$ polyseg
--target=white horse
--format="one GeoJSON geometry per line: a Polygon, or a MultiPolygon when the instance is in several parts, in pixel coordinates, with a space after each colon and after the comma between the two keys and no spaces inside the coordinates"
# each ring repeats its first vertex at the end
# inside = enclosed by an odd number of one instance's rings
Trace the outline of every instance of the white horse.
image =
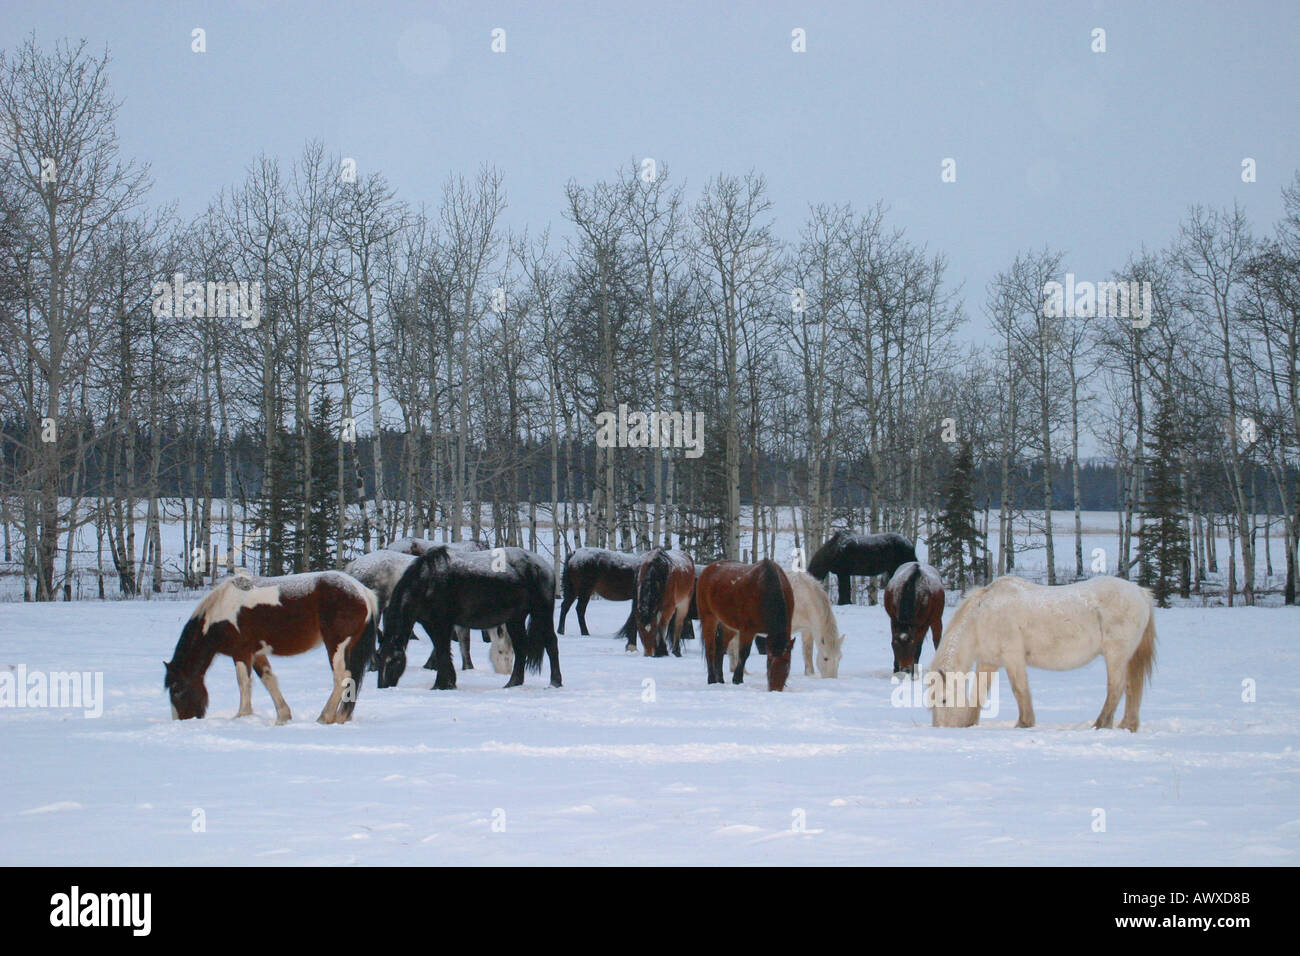
{"type": "MultiPolygon", "coordinates": [[[[406,570],[417,558],[413,553],[388,549],[380,549],[360,556],[345,566],[344,571],[374,591],[378,598],[379,611],[381,615],[398,581],[406,570]]],[[[504,627],[491,629],[489,655],[494,671],[499,674],[510,674],[513,668],[514,658],[513,646],[504,627]]],[[[471,633],[469,628],[455,627],[455,633],[461,648],[462,670],[473,669],[471,653],[471,633]]],[[[404,539],[421,543],[421,539],[404,539]]],[[[372,661],[372,670],[376,665],[372,661]]]]}
{"type": "Polygon", "coordinates": [[[1121,728],[1137,732],[1142,694],[1154,666],[1156,634],[1151,594],[1145,589],[1117,577],[1101,576],[1070,585],[1047,587],[1009,575],[968,593],[947,628],[930,667],[934,727],[964,727],[976,724],[990,681],[996,680],[998,668],[1005,668],[1019,708],[1018,727],[1033,727],[1035,720],[1025,667],[1067,671],[1084,666],[1100,655],[1106,660],[1107,695],[1094,727],[1111,728],[1120,697],[1127,696],[1121,728]],[[977,671],[974,691],[967,697],[967,682],[973,669],[977,671]]]}
{"type": "MultiPolygon", "coordinates": [[[[836,678],[842,654],[843,636],[840,632],[828,595],[823,585],[804,571],[787,571],[786,575],[791,585],[794,597],[791,633],[801,632],[805,676],[814,674],[813,650],[815,644],[817,669],[823,678],[836,678]]],[[[738,641],[734,637],[728,645],[728,654],[732,672],[734,672],[738,657],[738,641]]]]}

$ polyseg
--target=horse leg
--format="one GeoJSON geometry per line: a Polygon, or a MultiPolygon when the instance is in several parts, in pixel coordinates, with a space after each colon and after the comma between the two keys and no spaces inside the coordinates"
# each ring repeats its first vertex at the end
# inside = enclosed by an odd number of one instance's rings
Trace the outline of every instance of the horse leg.
{"type": "Polygon", "coordinates": [[[339,707],[346,689],[349,677],[346,665],[346,651],[353,641],[361,639],[360,637],[349,637],[328,649],[334,682],[332,691],[318,719],[318,723],[328,723],[342,722],[346,719],[339,714],[339,707]]]}
{"type": "Polygon", "coordinates": [[[745,633],[739,633],[739,659],[732,680],[734,684],[739,684],[743,683],[745,665],[753,644],[754,636],[753,632],[745,633]]]}
{"type": "Polygon", "coordinates": [[[851,579],[849,574],[842,572],[837,572],[837,584],[838,596],[837,603],[840,605],[848,605],[852,603],[851,596],[851,579]]]}
{"type": "Polygon", "coordinates": [[[580,626],[580,631],[583,636],[588,636],[589,632],[585,618],[585,611],[590,599],[590,595],[582,595],[578,598],[577,605],[577,614],[580,626]]]}
{"type": "Polygon", "coordinates": [[[451,656],[452,626],[444,622],[439,622],[430,633],[434,648],[436,677],[433,690],[455,689],[457,685],[456,672],[451,656]]]}
{"type": "Polygon", "coordinates": [[[251,660],[251,655],[247,657],[236,658],[234,664],[240,691],[240,705],[235,717],[250,716],[254,714],[252,707],[251,660]]]}
{"type": "Polygon", "coordinates": [[[507,688],[522,685],[524,681],[525,657],[524,648],[527,642],[527,636],[522,618],[515,618],[507,621],[506,628],[512,643],[514,655],[514,660],[510,678],[505,686],[507,688]]]}
{"type": "Polygon", "coordinates": [[[564,634],[565,620],[570,609],[574,602],[574,598],[566,593],[562,599],[560,616],[557,630],[559,634],[564,634]]]}
{"type": "Polygon", "coordinates": [[[729,672],[734,673],[738,665],[739,657],[738,647],[739,641],[739,637],[728,637],[726,645],[726,650],[729,661],[729,672]]]}
{"type": "Polygon", "coordinates": [[[682,636],[688,623],[689,605],[689,599],[677,606],[674,617],[675,629],[672,652],[675,657],[681,657],[681,646],[682,636]]]}
{"type": "Polygon", "coordinates": [[[1113,654],[1105,654],[1105,661],[1107,673],[1107,694],[1102,708],[1094,724],[1094,729],[1109,729],[1113,727],[1114,713],[1124,692],[1127,675],[1126,661],[1121,661],[1113,654]]]}
{"type": "Polygon", "coordinates": [[[706,660],[707,682],[712,684],[721,682],[721,650],[722,637],[719,631],[717,619],[711,615],[701,613],[701,639],[706,660]]]}
{"type": "Polygon", "coordinates": [[[269,647],[264,641],[260,649],[254,654],[252,660],[254,670],[263,683],[275,706],[277,718],[275,722],[279,725],[287,723],[292,719],[290,709],[279,688],[278,681],[272,670],[269,660],[269,647]]]}
{"type": "Polygon", "coordinates": [[[462,662],[462,670],[474,669],[471,657],[471,632],[470,628],[461,626],[456,626],[456,636],[460,645],[462,662]]]}
{"type": "MultiPolygon", "coordinates": [[[[432,670],[436,667],[436,659],[437,655],[436,646],[433,646],[432,636],[430,638],[431,648],[431,652],[423,666],[423,669],[432,670]]],[[[411,637],[415,638],[414,630],[411,637]]],[[[426,628],[426,636],[428,632],[426,628]]]]}
{"type": "MultiPolygon", "coordinates": [[[[1023,660],[1008,661],[1004,664],[1012,690],[1018,705],[1019,718],[1016,727],[1021,728],[1029,728],[1034,726],[1035,720],[1027,677],[1026,667],[1023,660]]],[[[976,692],[979,693],[978,678],[976,692]]]]}
{"type": "Polygon", "coordinates": [[[549,665],[550,675],[549,683],[551,687],[558,688],[562,686],[562,678],[558,656],[558,639],[553,627],[549,627],[549,609],[546,614],[545,624],[547,631],[545,646],[549,665]]]}
{"type": "Polygon", "coordinates": [[[814,674],[813,659],[813,648],[814,640],[809,629],[804,629],[801,634],[801,640],[804,662],[804,669],[805,677],[814,674]]]}
{"type": "Polygon", "coordinates": [[[656,617],[654,629],[655,639],[654,657],[665,657],[669,655],[669,649],[667,643],[668,629],[663,623],[662,612],[656,617]]]}

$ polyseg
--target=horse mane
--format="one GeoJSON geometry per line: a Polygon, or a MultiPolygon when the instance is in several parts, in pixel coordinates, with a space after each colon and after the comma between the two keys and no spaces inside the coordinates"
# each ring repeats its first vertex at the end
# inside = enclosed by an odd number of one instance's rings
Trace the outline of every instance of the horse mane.
{"type": "Polygon", "coordinates": [[[897,623],[908,629],[912,626],[915,617],[917,601],[917,586],[923,571],[918,563],[913,569],[903,586],[899,601],[897,623]]]}
{"type": "Polygon", "coordinates": [[[946,670],[955,656],[957,640],[961,633],[960,627],[970,615],[972,608],[977,608],[981,600],[994,584],[990,584],[969,590],[956,610],[952,619],[945,629],[931,666],[934,670],[946,670]]]}
{"type": "Polygon", "coordinates": [[[761,602],[761,613],[766,631],[769,653],[779,655],[783,652],[791,637],[787,624],[792,609],[787,606],[779,568],[770,559],[765,559],[760,565],[764,586],[761,602]]]}
{"type": "Polygon", "coordinates": [[[643,576],[637,591],[636,602],[636,614],[638,626],[652,623],[657,617],[664,595],[664,588],[672,563],[665,549],[661,547],[656,549],[645,559],[643,576]]]}

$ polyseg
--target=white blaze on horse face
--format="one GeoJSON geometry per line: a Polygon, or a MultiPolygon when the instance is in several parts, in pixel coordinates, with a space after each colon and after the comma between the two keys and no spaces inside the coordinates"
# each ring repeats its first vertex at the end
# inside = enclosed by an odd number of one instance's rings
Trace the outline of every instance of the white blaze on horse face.
{"type": "Polygon", "coordinates": [[[233,580],[228,580],[217,587],[202,601],[194,616],[202,614],[204,632],[215,623],[225,622],[236,623],[240,609],[262,605],[280,605],[280,594],[278,586],[274,585],[246,590],[234,586],[233,580]]]}

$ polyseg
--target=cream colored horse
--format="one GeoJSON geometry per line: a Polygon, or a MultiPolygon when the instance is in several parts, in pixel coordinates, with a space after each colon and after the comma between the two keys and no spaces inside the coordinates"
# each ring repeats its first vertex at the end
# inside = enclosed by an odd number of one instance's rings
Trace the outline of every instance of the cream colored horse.
{"type": "MultiPolygon", "coordinates": [[[[792,617],[791,634],[801,631],[805,676],[814,674],[814,644],[816,648],[816,669],[822,678],[836,678],[842,654],[843,636],[840,632],[829,598],[823,585],[805,572],[786,571],[794,596],[795,605],[792,617]]],[[[728,655],[733,673],[738,659],[737,641],[734,637],[728,645],[728,655]]]]}
{"type": "Polygon", "coordinates": [[[1113,576],[1100,576],[1070,585],[1047,587],[1007,575],[968,593],[945,631],[930,668],[934,727],[966,727],[977,723],[989,681],[996,680],[998,668],[1005,668],[1020,711],[1017,727],[1032,727],[1035,721],[1026,672],[1028,666],[1052,670],[1074,670],[1103,655],[1107,672],[1107,695],[1094,727],[1111,728],[1120,697],[1127,696],[1121,728],[1137,732],[1142,693],[1154,665],[1156,633],[1150,592],[1128,581],[1113,576]],[[973,670],[977,671],[974,690],[967,698],[965,685],[973,670]]]}

